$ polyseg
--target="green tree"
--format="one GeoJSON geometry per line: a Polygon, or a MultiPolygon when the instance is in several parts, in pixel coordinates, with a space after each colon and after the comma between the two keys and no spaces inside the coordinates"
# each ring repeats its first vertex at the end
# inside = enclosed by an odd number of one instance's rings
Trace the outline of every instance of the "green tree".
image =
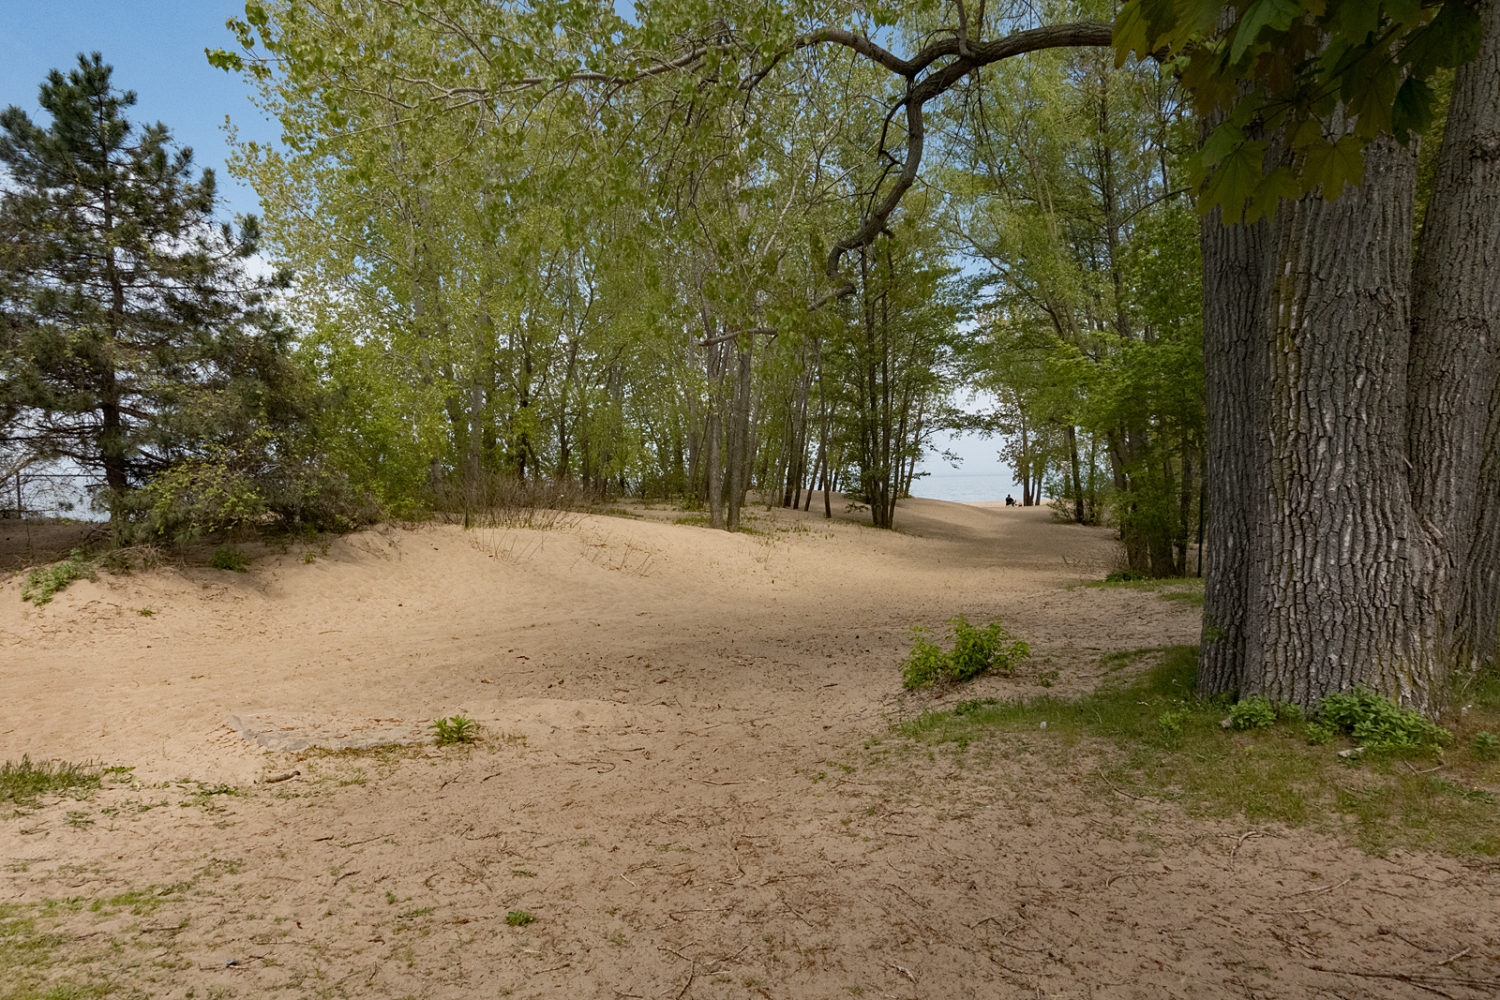
{"type": "Polygon", "coordinates": [[[301,407],[285,357],[288,335],[267,303],[275,282],[252,279],[245,270],[259,234],[253,217],[238,230],[214,222],[215,184],[209,170],[195,177],[190,149],[174,149],[165,125],[134,126],[124,115],[137,98],[112,86],[111,69],[96,52],[65,75],[54,70],[40,88],[40,104],[52,120],[43,127],[14,105],[0,114],[0,159],[10,178],[0,198],[0,281],[5,377],[0,386],[0,411],[10,411],[33,458],[70,460],[99,477],[113,522],[123,521],[130,492],[181,461],[224,447],[241,454],[296,417],[301,407]]]}
{"type": "MultiPolygon", "coordinates": [[[[764,88],[803,53],[830,53],[823,66],[859,64],[886,80],[883,87],[850,86],[825,118],[882,110],[884,126],[864,153],[875,177],[860,186],[861,209],[826,254],[827,283],[812,305],[857,292],[846,259],[875,242],[923,174],[924,158],[948,148],[929,137],[930,118],[972,78],[1015,58],[1047,49],[1093,47],[1167,58],[1192,96],[1206,133],[1193,170],[1199,206],[1210,213],[1202,228],[1210,547],[1202,684],[1205,692],[1239,689],[1310,707],[1330,692],[1364,684],[1431,713],[1443,707],[1454,677],[1494,660],[1500,607],[1500,438],[1495,261],[1500,260],[1500,201],[1492,136],[1500,132],[1500,7],[1494,0],[1384,3],[1307,0],[1128,0],[1118,11],[1103,2],[855,4],[763,0],[725,9],[706,0],[664,0],[644,6],[639,24],[626,23],[601,1],[510,6],[483,0],[452,0],[440,8],[384,4],[423,34],[400,82],[405,113],[424,116],[530,94],[606,108],[622,94],[660,87],[682,106],[741,107],[751,119],[763,95],[776,115],[790,92],[764,88]],[[1432,122],[1438,73],[1456,65],[1452,99],[1413,267],[1414,135],[1432,122]]],[[[385,36],[355,29],[277,49],[263,4],[252,0],[236,33],[253,51],[215,59],[275,73],[258,43],[349,93],[378,84],[385,36]]],[[[627,114],[590,121],[639,135],[642,119],[627,114]]],[[[651,135],[667,157],[679,132],[668,123],[651,135]]]]}

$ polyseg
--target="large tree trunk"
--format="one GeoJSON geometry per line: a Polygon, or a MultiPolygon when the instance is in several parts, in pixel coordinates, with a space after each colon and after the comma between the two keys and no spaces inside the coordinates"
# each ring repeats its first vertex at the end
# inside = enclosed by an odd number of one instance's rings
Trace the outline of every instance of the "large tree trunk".
{"type": "Polygon", "coordinates": [[[1410,263],[1415,154],[1385,137],[1368,146],[1363,186],[1329,203],[1315,195],[1282,206],[1273,226],[1223,227],[1211,219],[1204,225],[1205,341],[1209,411],[1209,560],[1199,688],[1206,693],[1237,690],[1312,709],[1328,693],[1364,685],[1432,715],[1444,708],[1454,671],[1473,670],[1493,659],[1500,608],[1500,518],[1493,503],[1500,492],[1500,336],[1500,29],[1495,2],[1482,7],[1487,29],[1480,59],[1459,71],[1418,265],[1410,263]]]}
{"type": "Polygon", "coordinates": [[[1435,676],[1415,669],[1431,610],[1414,586],[1414,571],[1421,570],[1425,547],[1413,518],[1405,463],[1406,367],[1410,325],[1410,251],[1416,155],[1386,138],[1367,147],[1364,183],[1331,203],[1316,194],[1282,206],[1274,244],[1275,276],[1269,290],[1268,317],[1272,347],[1268,372],[1269,433],[1262,459],[1263,497],[1255,528],[1265,547],[1251,567],[1250,617],[1254,629],[1241,686],[1243,691],[1310,708],[1326,694],[1363,684],[1427,708],[1439,692],[1435,676]]]}
{"type": "Polygon", "coordinates": [[[1416,267],[1410,367],[1412,394],[1409,437],[1413,505],[1431,543],[1432,558],[1424,564],[1420,586],[1440,607],[1437,633],[1426,652],[1425,672],[1454,668],[1464,675],[1493,660],[1500,607],[1500,517],[1494,510],[1500,499],[1500,267],[1500,4],[1492,1],[1481,8],[1486,30],[1479,58],[1458,70],[1416,267]]]}

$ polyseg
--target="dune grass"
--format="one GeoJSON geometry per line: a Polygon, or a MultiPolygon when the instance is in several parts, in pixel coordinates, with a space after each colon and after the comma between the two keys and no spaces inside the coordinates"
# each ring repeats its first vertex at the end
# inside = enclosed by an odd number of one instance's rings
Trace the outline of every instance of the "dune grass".
{"type": "Polygon", "coordinates": [[[1282,713],[1273,726],[1243,731],[1223,727],[1231,706],[1224,700],[1201,701],[1194,696],[1196,647],[1182,646],[1112,655],[1112,667],[1150,658],[1151,666],[1131,679],[1110,683],[1094,694],[1071,700],[1048,696],[1007,701],[980,699],[919,716],[897,727],[910,744],[965,753],[972,747],[1004,756],[1021,748],[1046,760],[1083,756],[1099,760],[1093,793],[1103,797],[1121,793],[1135,800],[1177,804],[1189,815],[1308,827],[1349,837],[1364,850],[1377,854],[1398,848],[1426,849],[1457,856],[1500,856],[1500,829],[1493,820],[1500,791],[1500,766],[1482,735],[1500,730],[1500,679],[1491,678],[1464,693],[1468,710],[1448,722],[1453,738],[1436,756],[1396,752],[1338,755],[1353,746],[1346,738],[1318,744],[1328,736],[1294,713],[1282,713]]]}
{"type": "Polygon", "coordinates": [[[101,774],[97,768],[66,762],[34,762],[24,754],[19,762],[7,761],[0,765],[0,802],[26,806],[34,805],[40,795],[60,792],[87,793],[101,786],[101,774]]]}

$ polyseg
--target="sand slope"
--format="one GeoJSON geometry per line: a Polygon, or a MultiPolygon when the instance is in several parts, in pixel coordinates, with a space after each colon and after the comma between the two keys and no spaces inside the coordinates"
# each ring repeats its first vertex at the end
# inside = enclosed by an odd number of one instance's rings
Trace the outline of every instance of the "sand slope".
{"type": "MultiPolygon", "coordinates": [[[[176,568],[76,585],[43,610],[19,602],[14,579],[0,595],[0,755],[91,759],[137,769],[84,804],[63,801],[0,823],[0,904],[145,892],[153,906],[62,909],[78,975],[156,996],[517,997],[1406,997],[1410,983],[1315,968],[1400,972],[1470,949],[1445,970],[1473,981],[1500,977],[1500,879],[1493,869],[1422,857],[1371,858],[1313,834],[1188,821],[1171,806],[1081,795],[1094,764],[1042,765],[1023,744],[1003,744],[978,767],[942,755],[878,758],[891,721],[933,703],[900,695],[898,670],[912,624],[934,626],[956,613],[1003,622],[1031,641],[1036,656],[1016,678],[986,678],[951,698],[1036,692],[1040,672],[1058,670],[1057,691],[1086,690],[1099,680],[1101,652],[1196,641],[1197,610],[1137,591],[1068,589],[1113,567],[1110,533],[1052,523],[1046,512],[913,501],[901,508],[902,534],[877,532],[852,520],[758,510],[752,535],[674,524],[681,512],[635,507],[636,517],[574,516],[550,530],[437,527],[371,530],[316,549],[260,554],[247,574],[176,568]],[[331,755],[306,748],[420,740],[432,718],[457,712],[481,721],[487,740],[477,748],[331,755]],[[527,928],[505,925],[512,909],[538,918],[527,928]]],[[[1483,995],[1448,983],[1451,996],[1483,995]]]]}

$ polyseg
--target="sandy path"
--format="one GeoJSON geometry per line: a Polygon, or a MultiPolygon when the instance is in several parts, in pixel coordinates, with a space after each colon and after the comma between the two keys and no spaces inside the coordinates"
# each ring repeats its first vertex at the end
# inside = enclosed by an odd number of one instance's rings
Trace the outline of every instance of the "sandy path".
{"type": "Polygon", "coordinates": [[[915,501],[902,508],[903,535],[777,511],[753,523],[762,534],[736,536],[670,523],[677,513],[641,509],[642,519],[583,517],[555,530],[382,529],[338,541],[307,565],[300,550],[258,558],[247,575],[177,569],[77,585],[40,611],[0,592],[0,758],[59,757],[134,765],[138,781],[0,822],[0,903],[146,892],[151,904],[82,909],[62,922],[86,974],[154,995],[421,997],[995,997],[1412,996],[1410,983],[1350,972],[1398,973],[1468,949],[1452,976],[1500,979],[1500,879],[1494,870],[1425,857],[1375,859],[1309,833],[1188,822],[1172,808],[1097,796],[1089,760],[1057,762],[1024,741],[998,744],[985,761],[880,753],[890,720],[925,706],[900,697],[898,671],[912,624],[935,625],[956,613],[1003,622],[1032,641],[1036,657],[1016,679],[982,679],[961,697],[1029,691],[1042,670],[1059,670],[1058,690],[1084,690],[1098,681],[1100,652],[1194,641],[1197,612],[1138,591],[1067,589],[1110,568],[1114,549],[1107,532],[1052,524],[1044,513],[915,501]],[[488,740],[475,749],[333,756],[270,750],[262,744],[306,740],[331,744],[420,738],[430,718],[460,712],[480,720],[488,740]],[[530,927],[506,926],[511,909],[537,916],[530,927]],[[295,769],[298,777],[268,786],[251,782],[295,769]]]}

